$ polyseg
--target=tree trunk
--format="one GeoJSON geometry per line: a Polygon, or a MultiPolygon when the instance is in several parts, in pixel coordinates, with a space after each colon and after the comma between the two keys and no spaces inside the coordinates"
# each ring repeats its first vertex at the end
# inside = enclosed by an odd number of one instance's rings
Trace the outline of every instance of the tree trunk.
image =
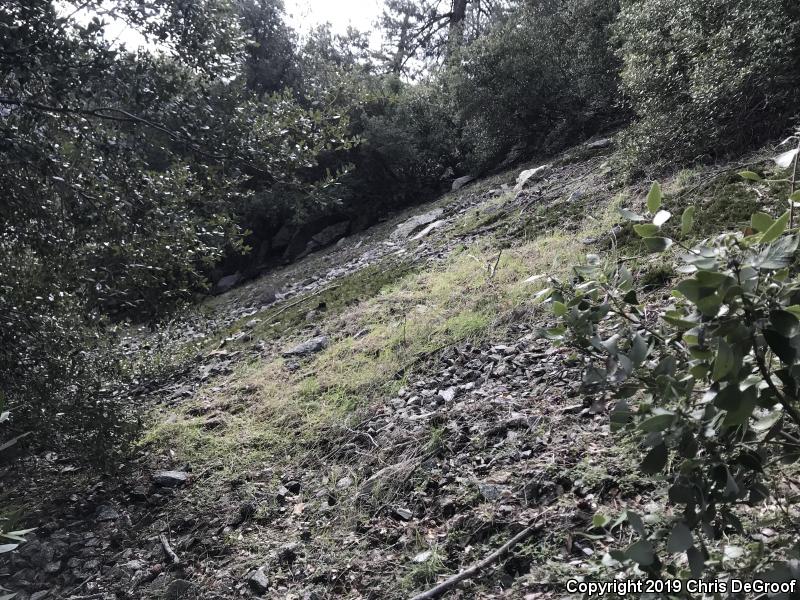
{"type": "Polygon", "coordinates": [[[396,75],[401,75],[403,64],[405,60],[408,49],[410,22],[410,15],[406,11],[401,29],[397,50],[392,62],[392,72],[396,75]]]}
{"type": "Polygon", "coordinates": [[[448,43],[448,59],[450,59],[463,42],[464,30],[464,23],[466,15],[466,9],[469,0],[453,0],[449,26],[448,43]]]}

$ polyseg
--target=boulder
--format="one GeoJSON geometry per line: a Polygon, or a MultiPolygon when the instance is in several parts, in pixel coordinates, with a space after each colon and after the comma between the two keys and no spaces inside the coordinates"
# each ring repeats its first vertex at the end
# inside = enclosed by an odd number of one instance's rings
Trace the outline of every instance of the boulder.
{"type": "Polygon", "coordinates": [[[243,277],[239,271],[233,274],[223,277],[217,281],[213,289],[213,294],[221,294],[226,292],[235,287],[238,283],[242,281],[243,277]]]}
{"type": "Polygon", "coordinates": [[[439,219],[443,212],[442,208],[438,208],[413,217],[405,221],[397,226],[390,236],[392,240],[397,241],[407,239],[421,229],[439,219]]]}
{"type": "Polygon", "coordinates": [[[299,344],[283,352],[283,357],[298,356],[304,356],[318,352],[322,350],[328,346],[329,340],[327,336],[317,336],[299,344]]]}
{"type": "Polygon", "coordinates": [[[541,180],[551,173],[552,168],[551,165],[547,164],[535,168],[522,171],[517,179],[515,189],[514,187],[515,192],[519,192],[530,184],[541,180]]]}
{"type": "Polygon", "coordinates": [[[167,470],[156,472],[153,476],[153,480],[155,484],[161,487],[180,487],[187,483],[189,479],[189,473],[182,471],[167,470]]]}
{"type": "Polygon", "coordinates": [[[292,260],[305,255],[321,247],[334,242],[345,235],[351,228],[351,222],[341,215],[327,215],[307,221],[293,232],[290,240],[286,245],[282,256],[284,260],[292,260]]]}
{"type": "Polygon", "coordinates": [[[307,244],[305,248],[298,258],[301,258],[315,251],[325,247],[344,237],[350,229],[350,221],[344,221],[326,227],[318,233],[314,234],[307,244]]]}
{"type": "Polygon", "coordinates": [[[347,234],[350,228],[350,221],[341,221],[343,222],[336,223],[325,228],[312,237],[312,241],[321,246],[326,246],[336,241],[347,234]]]}
{"type": "Polygon", "coordinates": [[[471,175],[467,175],[455,179],[452,183],[451,190],[455,191],[459,190],[468,184],[475,180],[475,176],[471,175]]]}
{"type": "Polygon", "coordinates": [[[447,222],[444,220],[437,220],[430,224],[426,227],[410,238],[412,241],[421,239],[426,236],[432,231],[439,228],[447,222]]]}
{"type": "Polygon", "coordinates": [[[592,150],[603,149],[611,146],[612,142],[611,138],[604,138],[596,140],[586,143],[586,148],[592,150]]]}
{"type": "Polygon", "coordinates": [[[271,250],[273,251],[286,248],[289,244],[293,236],[293,230],[285,223],[271,239],[271,250]]]}

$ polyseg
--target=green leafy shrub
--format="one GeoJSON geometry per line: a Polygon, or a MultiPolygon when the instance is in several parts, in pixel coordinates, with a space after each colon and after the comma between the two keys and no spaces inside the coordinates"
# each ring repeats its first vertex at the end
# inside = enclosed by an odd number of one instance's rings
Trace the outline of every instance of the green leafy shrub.
{"type": "Polygon", "coordinates": [[[68,453],[78,451],[85,459],[100,462],[114,458],[115,451],[123,449],[135,429],[134,408],[124,391],[129,378],[124,375],[124,362],[115,343],[114,328],[95,311],[87,311],[85,303],[74,289],[60,288],[36,255],[30,252],[24,258],[3,244],[0,237],[0,269],[0,285],[4,286],[0,299],[0,370],[3,374],[0,392],[7,400],[11,412],[6,425],[13,435],[68,453]]]}
{"type": "MultiPolygon", "coordinates": [[[[694,207],[688,207],[680,219],[680,235],[668,238],[663,229],[672,216],[662,205],[661,187],[654,183],[647,200],[648,217],[623,210],[650,252],[671,256],[676,249],[682,278],[673,288],[670,306],[660,307],[658,321],[648,316],[631,274],[623,264],[606,264],[597,256],[590,256],[586,264],[575,267],[576,284],[556,283],[538,295],[549,300],[560,323],[543,335],[575,349],[586,363],[582,384],[587,393],[616,399],[610,418],[612,429],[635,440],[643,454],[640,470],[664,480],[669,507],[662,515],[646,518],[627,510],[616,524],[599,515],[593,526],[609,532],[626,520],[634,537],[625,550],[611,550],[602,562],[606,568],[631,570],[654,578],[680,579],[706,577],[722,571],[722,542],[730,535],[744,534],[744,507],[755,507],[781,491],[774,484],[783,467],[800,462],[800,275],[796,261],[799,237],[790,226],[790,210],[776,218],[758,211],[745,233],[727,233],[690,247],[680,241],[693,227],[694,207]]],[[[785,560],[790,546],[740,550],[755,572],[777,581],[790,581],[798,576],[798,563],[785,560]]]]}
{"type": "Polygon", "coordinates": [[[635,113],[635,122],[623,136],[623,159],[632,173],[663,170],[674,159],[690,160],[735,152],[774,135],[784,127],[786,118],[797,110],[800,69],[797,43],[800,21],[796,6],[783,0],[623,0],[614,31],[619,55],[623,63],[621,74],[623,93],[635,113]]]}
{"type": "Polygon", "coordinates": [[[420,188],[436,188],[447,171],[462,168],[462,158],[459,153],[458,144],[459,132],[455,109],[451,102],[447,88],[440,81],[401,88],[382,113],[366,119],[363,136],[365,141],[364,152],[378,153],[399,180],[410,186],[420,188]]]}
{"type": "Polygon", "coordinates": [[[447,64],[421,81],[411,84],[370,74],[364,69],[350,67],[349,77],[357,77],[362,84],[355,95],[353,87],[336,98],[361,98],[348,113],[355,132],[364,140],[353,160],[357,168],[343,183],[359,190],[358,195],[396,194],[405,187],[406,198],[417,198],[426,191],[441,189],[443,180],[462,174],[485,172],[497,166],[515,149],[517,161],[533,151],[555,152],[625,118],[617,103],[619,62],[608,44],[608,30],[618,11],[618,0],[570,0],[529,3],[487,26],[487,32],[469,40],[447,64]],[[383,190],[369,178],[375,173],[392,184],[388,190],[383,190]]]}
{"type": "Polygon", "coordinates": [[[618,0],[568,0],[529,3],[513,17],[464,49],[459,66],[446,74],[462,131],[461,144],[469,169],[481,171],[496,165],[513,146],[522,144],[532,150],[554,152],[587,138],[623,115],[617,104],[619,63],[608,45],[608,30],[618,11],[618,0]]]}

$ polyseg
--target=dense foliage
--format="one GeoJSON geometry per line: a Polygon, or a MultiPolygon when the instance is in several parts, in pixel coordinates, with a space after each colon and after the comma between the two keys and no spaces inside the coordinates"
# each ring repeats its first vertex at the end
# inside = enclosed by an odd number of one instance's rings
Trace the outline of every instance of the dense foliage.
{"type": "Polygon", "coordinates": [[[535,152],[554,153],[571,144],[587,139],[610,124],[622,121],[617,101],[617,60],[609,46],[608,30],[618,11],[618,0],[560,0],[531,3],[511,19],[464,50],[461,64],[448,73],[460,135],[460,144],[466,159],[465,168],[474,171],[486,171],[499,163],[515,146],[525,148],[528,154],[535,152]]]}
{"type": "Polygon", "coordinates": [[[636,113],[636,121],[623,137],[630,169],[634,171],[663,169],[673,159],[692,160],[698,157],[714,157],[741,150],[786,130],[788,118],[795,115],[800,97],[800,47],[798,41],[800,14],[796,3],[782,0],[623,0],[621,13],[614,29],[623,66],[621,74],[624,96],[636,113]]]}
{"type": "MultiPolygon", "coordinates": [[[[612,550],[602,561],[607,569],[634,569],[660,579],[682,580],[718,575],[723,557],[746,551],[726,540],[730,536],[743,533],[747,510],[783,494],[782,466],[797,463],[800,428],[800,274],[795,263],[799,237],[791,226],[791,210],[776,218],[763,212],[753,214],[751,226],[743,232],[729,233],[690,246],[678,241],[692,230],[696,207],[687,207],[677,227],[670,227],[671,214],[663,207],[660,186],[655,183],[647,199],[648,217],[623,210],[650,253],[671,255],[671,248],[679,248],[681,281],[672,289],[672,304],[660,308],[657,320],[648,315],[635,281],[624,263],[605,263],[596,255],[575,269],[575,284],[557,283],[539,294],[550,301],[561,323],[544,335],[577,350],[586,366],[582,385],[588,394],[615,401],[611,416],[612,429],[630,436],[642,450],[641,470],[648,475],[664,475],[669,510],[643,518],[629,510],[614,524],[608,516],[598,515],[593,524],[597,529],[613,529],[626,520],[635,536],[625,549],[612,550]]],[[[785,559],[792,545],[749,548],[755,573],[761,572],[767,581],[792,581],[798,577],[797,563],[785,559]]],[[[792,150],[777,159],[780,168],[796,165],[798,150],[792,150]]],[[[744,178],[759,179],[753,172],[743,172],[744,178]]],[[[800,194],[794,192],[790,202],[800,200],[800,194]]]]}
{"type": "Polygon", "coordinates": [[[521,4],[514,0],[386,0],[380,23],[383,33],[383,42],[380,57],[390,72],[396,75],[404,74],[412,78],[422,76],[433,66],[446,62],[455,63],[458,58],[458,50],[464,46],[478,40],[499,24],[505,22],[521,4]]]}

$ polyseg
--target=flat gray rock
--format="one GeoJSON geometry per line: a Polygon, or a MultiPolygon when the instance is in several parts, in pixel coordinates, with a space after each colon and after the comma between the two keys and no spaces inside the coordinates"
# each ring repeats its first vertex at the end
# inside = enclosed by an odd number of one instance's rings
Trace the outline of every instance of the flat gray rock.
{"type": "Polygon", "coordinates": [[[444,220],[437,220],[427,226],[409,239],[412,241],[418,240],[428,235],[430,232],[443,226],[447,222],[444,220]]]}
{"type": "Polygon", "coordinates": [[[503,486],[491,483],[478,482],[478,487],[481,494],[486,500],[491,502],[499,499],[506,488],[503,486]]]}
{"type": "Polygon", "coordinates": [[[265,567],[262,567],[250,573],[250,574],[247,578],[247,582],[254,591],[258,593],[264,593],[270,588],[270,582],[269,578],[265,572],[265,567]]]}
{"type": "Polygon", "coordinates": [[[100,522],[117,520],[120,516],[118,512],[110,505],[102,505],[97,508],[96,515],[96,520],[100,522]]]}
{"type": "Polygon", "coordinates": [[[298,356],[304,356],[318,352],[326,348],[329,344],[329,340],[327,336],[317,336],[301,343],[283,352],[283,357],[298,356]]]}
{"type": "Polygon", "coordinates": [[[438,396],[446,402],[450,402],[454,399],[456,392],[456,388],[450,386],[449,388],[438,391],[438,396]]]}
{"type": "Polygon", "coordinates": [[[156,485],[163,487],[179,487],[187,483],[189,479],[189,473],[181,471],[168,470],[156,472],[153,476],[153,480],[156,485]]]}
{"type": "Polygon", "coordinates": [[[543,165],[535,168],[522,171],[518,177],[514,191],[519,192],[520,191],[532,183],[540,180],[550,174],[552,167],[549,165],[543,165]]]}
{"type": "Polygon", "coordinates": [[[454,180],[452,183],[451,191],[457,191],[465,186],[475,180],[475,177],[471,175],[465,175],[467,176],[460,177],[454,180]]]}
{"type": "Polygon", "coordinates": [[[350,221],[344,221],[329,226],[313,236],[312,240],[320,246],[326,246],[341,238],[346,234],[350,227],[350,221]]]}
{"type": "Polygon", "coordinates": [[[412,558],[413,562],[418,563],[423,563],[429,560],[434,553],[430,550],[426,550],[417,554],[412,558]]]}
{"type": "Polygon", "coordinates": [[[425,213],[417,215],[398,225],[390,236],[392,240],[398,240],[407,239],[419,230],[439,219],[443,213],[443,209],[438,208],[425,213]]]}
{"type": "Polygon", "coordinates": [[[589,142],[586,144],[586,148],[594,150],[597,149],[602,149],[611,146],[612,142],[611,138],[604,138],[589,142]]]}
{"type": "Polygon", "coordinates": [[[413,513],[407,508],[400,507],[394,509],[394,515],[398,518],[404,521],[410,521],[413,517],[413,513]]]}

